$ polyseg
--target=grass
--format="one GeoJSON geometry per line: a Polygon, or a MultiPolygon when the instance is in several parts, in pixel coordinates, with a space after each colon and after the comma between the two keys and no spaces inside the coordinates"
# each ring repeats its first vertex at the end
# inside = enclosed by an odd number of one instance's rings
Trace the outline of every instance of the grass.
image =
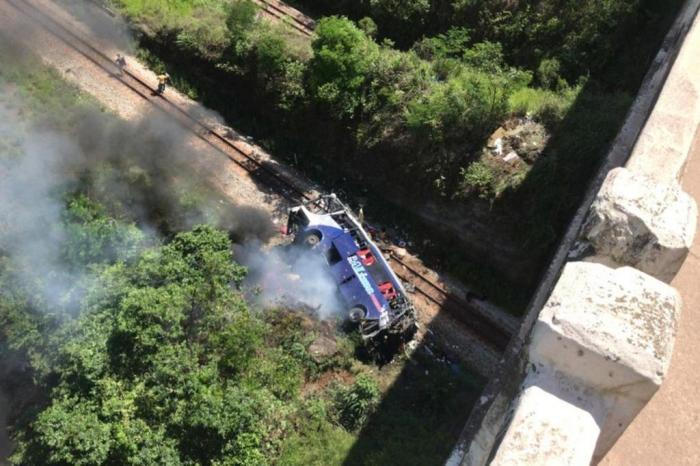
{"type": "Polygon", "coordinates": [[[526,87],[514,92],[509,99],[509,104],[511,113],[521,116],[530,115],[535,118],[549,122],[554,122],[561,121],[565,116],[581,90],[582,86],[567,87],[557,92],[545,89],[526,87]]]}
{"type": "MultiPolygon", "coordinates": [[[[23,119],[43,121],[48,115],[59,115],[70,109],[74,111],[83,108],[101,109],[99,103],[92,97],[80,91],[78,87],[64,80],[54,69],[41,65],[36,57],[23,53],[18,53],[10,43],[0,41],[0,82],[10,86],[21,102],[22,115],[23,119]]],[[[56,121],[64,126],[71,124],[69,119],[59,119],[56,121]]]]}
{"type": "Polygon", "coordinates": [[[122,7],[123,12],[130,16],[159,21],[163,24],[171,24],[175,22],[191,16],[194,10],[199,7],[210,6],[213,4],[221,4],[221,1],[185,0],[170,0],[166,2],[159,0],[121,0],[117,3],[122,7]]]}

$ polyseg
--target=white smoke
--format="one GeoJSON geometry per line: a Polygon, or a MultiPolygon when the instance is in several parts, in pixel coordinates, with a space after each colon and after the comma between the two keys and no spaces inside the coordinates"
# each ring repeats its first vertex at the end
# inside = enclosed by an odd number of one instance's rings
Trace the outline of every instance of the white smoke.
{"type": "Polygon", "coordinates": [[[255,297],[260,305],[266,308],[282,307],[310,311],[323,320],[344,315],[345,306],[340,295],[336,284],[329,272],[323,256],[313,251],[297,245],[279,246],[266,250],[262,248],[260,242],[250,242],[235,248],[235,256],[237,260],[248,267],[249,274],[246,280],[246,286],[255,288],[257,292],[255,297]]]}
{"type": "MultiPolygon", "coordinates": [[[[52,303],[61,303],[67,298],[66,294],[81,278],[64,266],[59,245],[65,240],[65,232],[61,227],[61,218],[64,208],[60,193],[67,180],[66,174],[81,165],[82,152],[68,139],[58,133],[30,129],[25,133],[8,107],[0,103],[0,138],[5,142],[0,149],[0,250],[12,258],[20,274],[31,275],[31,283],[41,282],[40,290],[45,300],[52,303]]],[[[3,103],[10,100],[2,96],[3,103]]]]}
{"type": "MultiPolygon", "coordinates": [[[[67,135],[33,129],[27,133],[31,137],[20,137],[16,114],[0,112],[0,139],[7,133],[16,139],[13,149],[18,153],[11,157],[0,142],[0,250],[25,265],[24,269],[42,278],[48,303],[61,304],[74,284],[85,278],[62,266],[60,245],[66,238],[60,223],[65,207],[61,194],[79,176],[90,181],[90,196],[126,215],[155,236],[161,224],[151,224],[163,216],[174,230],[186,229],[198,223],[212,223],[229,231],[234,240],[241,243],[237,259],[250,268],[248,283],[261,289],[260,302],[266,306],[302,307],[314,309],[322,319],[346,310],[322,257],[296,247],[265,250],[259,246],[271,237],[275,228],[268,214],[261,209],[225,204],[206,199],[195,211],[183,211],[179,199],[183,183],[202,184],[193,173],[193,155],[181,127],[154,113],[135,123],[120,121],[100,112],[86,111],[67,135]],[[177,177],[179,190],[172,184],[177,177]]],[[[118,17],[111,18],[90,2],[82,0],[59,0],[65,7],[99,37],[128,52],[133,50],[134,42],[126,23],[118,17]]],[[[19,47],[9,47],[0,54],[10,61],[23,59],[25,54],[19,47]]],[[[218,114],[201,115],[208,120],[222,121],[218,114]]],[[[11,107],[20,109],[23,103],[14,101],[11,107]]],[[[31,35],[25,33],[22,40],[31,41],[31,35]]],[[[0,94],[0,100],[9,100],[0,94]]]]}

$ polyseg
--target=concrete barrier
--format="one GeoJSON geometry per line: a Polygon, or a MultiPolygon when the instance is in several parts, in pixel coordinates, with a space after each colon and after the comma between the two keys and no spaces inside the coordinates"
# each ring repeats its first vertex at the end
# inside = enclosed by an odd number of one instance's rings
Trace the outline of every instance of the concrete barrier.
{"type": "Polygon", "coordinates": [[[529,306],[520,331],[508,348],[501,366],[485,390],[447,464],[467,466],[531,464],[582,465],[597,461],[604,455],[661,385],[670,361],[681,304],[679,296],[668,284],[685,258],[694,235],[697,209],[694,201],[679,189],[678,180],[686,161],[694,133],[700,123],[700,61],[700,22],[695,20],[700,0],[688,0],[667,36],[610,151],[570,225],[529,306]]]}
{"type": "Polygon", "coordinates": [[[515,413],[491,465],[522,464],[589,464],[593,456],[602,457],[660,386],[669,366],[681,303],[680,297],[672,287],[631,267],[612,269],[602,264],[583,262],[571,262],[566,266],[562,275],[536,323],[527,355],[528,371],[515,407],[515,413]]]}
{"type": "Polygon", "coordinates": [[[586,260],[601,262],[613,267],[629,265],[668,283],[677,273],[688,254],[695,234],[697,210],[694,200],[682,190],[676,181],[666,184],[660,184],[644,175],[637,175],[625,168],[617,168],[610,172],[592,206],[576,249],[594,254],[586,260]]]}

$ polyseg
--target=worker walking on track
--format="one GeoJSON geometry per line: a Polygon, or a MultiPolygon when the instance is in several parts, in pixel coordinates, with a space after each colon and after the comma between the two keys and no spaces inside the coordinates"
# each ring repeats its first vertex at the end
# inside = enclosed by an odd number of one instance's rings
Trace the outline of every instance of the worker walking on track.
{"type": "Polygon", "coordinates": [[[164,73],[157,76],[158,83],[157,94],[161,94],[165,91],[166,85],[170,79],[170,77],[168,73],[164,73]]]}
{"type": "Polygon", "coordinates": [[[126,66],[126,62],[125,57],[118,53],[115,60],[115,63],[117,67],[118,71],[118,75],[121,76],[123,75],[124,69],[126,66]]]}

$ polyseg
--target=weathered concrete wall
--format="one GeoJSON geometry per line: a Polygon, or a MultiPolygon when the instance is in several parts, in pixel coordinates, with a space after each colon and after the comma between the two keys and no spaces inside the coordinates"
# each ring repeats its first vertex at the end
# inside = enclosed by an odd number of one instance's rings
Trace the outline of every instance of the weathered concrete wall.
{"type": "Polygon", "coordinates": [[[668,283],[678,272],[690,249],[695,233],[696,224],[687,220],[697,217],[697,209],[694,200],[682,191],[678,183],[660,184],[645,175],[638,175],[625,168],[617,168],[610,172],[592,206],[581,236],[583,236],[576,249],[595,254],[586,260],[605,263],[610,266],[630,265],[668,283]]]}
{"type": "Polygon", "coordinates": [[[658,389],[669,366],[681,303],[679,296],[670,286],[631,267],[613,269],[601,264],[586,262],[569,262],[540,315],[533,331],[528,353],[529,368],[510,423],[492,464],[589,464],[593,455],[600,456],[609,449],[625,428],[658,389]]]}
{"type": "Polygon", "coordinates": [[[668,284],[683,261],[695,232],[696,203],[680,190],[677,179],[686,160],[693,133],[700,122],[699,69],[700,25],[694,21],[700,0],[689,0],[672,27],[603,166],[588,191],[534,297],[517,337],[510,344],[500,369],[485,390],[479,405],[475,408],[447,465],[586,464],[601,458],[657,390],[668,368],[681,304],[677,293],[668,284]]]}

